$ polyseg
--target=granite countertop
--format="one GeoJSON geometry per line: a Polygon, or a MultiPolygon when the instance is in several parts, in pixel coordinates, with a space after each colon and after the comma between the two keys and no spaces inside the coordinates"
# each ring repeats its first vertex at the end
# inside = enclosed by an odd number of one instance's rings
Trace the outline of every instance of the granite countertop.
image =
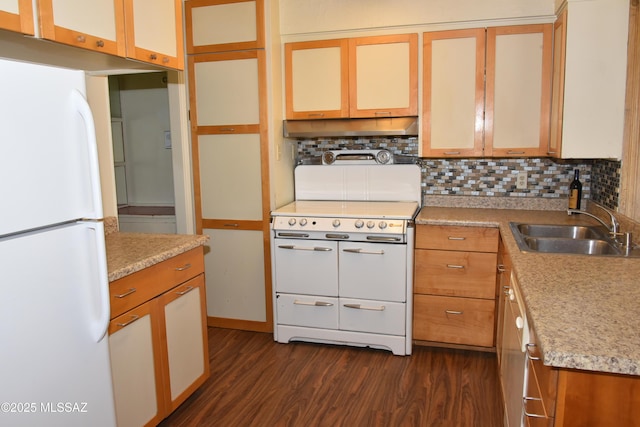
{"type": "Polygon", "coordinates": [[[209,236],[201,235],[167,234],[131,233],[114,232],[106,235],[106,243],[108,274],[108,278],[111,282],[185,252],[204,244],[209,240],[209,236]]]}
{"type": "Polygon", "coordinates": [[[535,331],[545,365],[559,367],[635,375],[640,375],[640,288],[640,258],[629,258],[520,252],[509,226],[509,221],[545,224],[584,224],[595,225],[599,223],[583,215],[568,216],[565,211],[431,207],[423,207],[416,220],[417,224],[478,226],[498,227],[510,256],[526,307],[528,321],[535,331]]]}

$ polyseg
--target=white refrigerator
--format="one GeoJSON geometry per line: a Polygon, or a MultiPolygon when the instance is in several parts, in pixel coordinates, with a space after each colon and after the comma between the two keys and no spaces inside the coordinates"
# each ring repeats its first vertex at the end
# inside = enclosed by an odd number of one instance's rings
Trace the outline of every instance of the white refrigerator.
{"type": "Polygon", "coordinates": [[[110,313],[102,205],[93,117],[85,98],[85,76],[83,71],[63,69],[0,59],[0,426],[116,426],[107,332],[110,313]]]}

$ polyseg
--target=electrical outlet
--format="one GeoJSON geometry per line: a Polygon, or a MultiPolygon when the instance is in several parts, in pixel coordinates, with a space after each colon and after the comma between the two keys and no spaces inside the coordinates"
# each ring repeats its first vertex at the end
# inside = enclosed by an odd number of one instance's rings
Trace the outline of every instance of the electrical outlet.
{"type": "Polygon", "coordinates": [[[519,189],[526,189],[527,187],[527,183],[528,175],[527,171],[519,171],[516,180],[516,188],[519,189]]]}

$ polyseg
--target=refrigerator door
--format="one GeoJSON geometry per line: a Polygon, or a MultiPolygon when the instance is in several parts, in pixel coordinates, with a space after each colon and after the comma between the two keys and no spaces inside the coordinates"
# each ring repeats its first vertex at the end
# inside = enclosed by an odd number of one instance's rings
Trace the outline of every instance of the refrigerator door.
{"type": "Polygon", "coordinates": [[[102,217],[102,208],[94,125],[92,115],[84,97],[85,89],[85,72],[4,60],[0,60],[0,158],[0,193],[3,205],[0,224],[1,236],[81,218],[97,219],[102,217]]]}
{"type": "Polygon", "coordinates": [[[80,222],[0,239],[0,361],[0,426],[115,426],[115,414],[109,355],[107,330],[109,319],[109,304],[103,224],[99,222],[80,222]]]}

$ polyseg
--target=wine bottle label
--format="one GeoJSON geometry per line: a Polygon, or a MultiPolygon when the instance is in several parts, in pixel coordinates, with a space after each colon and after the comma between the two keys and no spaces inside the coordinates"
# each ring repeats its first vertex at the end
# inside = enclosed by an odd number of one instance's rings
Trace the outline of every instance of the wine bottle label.
{"type": "Polygon", "coordinates": [[[569,209],[577,209],[578,207],[578,193],[579,193],[577,189],[571,189],[569,195],[569,200],[568,205],[569,209]]]}

